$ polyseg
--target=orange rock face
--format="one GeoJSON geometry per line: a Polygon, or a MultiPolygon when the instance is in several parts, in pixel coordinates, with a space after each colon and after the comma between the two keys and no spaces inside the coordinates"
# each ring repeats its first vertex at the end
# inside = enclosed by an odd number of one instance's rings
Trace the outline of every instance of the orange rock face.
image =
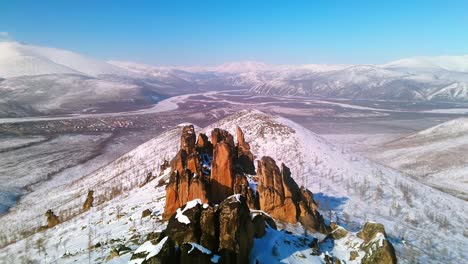
{"type": "Polygon", "coordinates": [[[260,209],[270,214],[274,218],[283,221],[294,223],[296,222],[296,210],[291,210],[291,205],[286,204],[281,172],[273,159],[269,157],[264,157],[258,161],[258,170],[257,174],[259,183],[257,188],[259,195],[259,201],[260,209]]]}
{"type": "Polygon", "coordinates": [[[263,157],[258,163],[258,175],[259,183],[257,188],[259,196],[259,201],[260,209],[268,213],[274,218],[281,221],[291,223],[301,222],[305,228],[311,231],[318,231],[326,233],[326,228],[322,217],[317,210],[317,206],[313,200],[313,194],[308,190],[303,188],[299,188],[295,181],[292,179],[290,170],[283,163],[280,170],[277,166],[274,160],[269,157],[263,157]]]}
{"type": "Polygon", "coordinates": [[[206,135],[202,133],[201,132],[198,136],[196,147],[199,154],[205,154],[212,155],[213,153],[213,146],[206,135]]]}
{"type": "Polygon", "coordinates": [[[240,127],[236,127],[236,133],[238,142],[237,147],[237,162],[242,169],[246,174],[255,175],[255,169],[254,162],[253,162],[255,158],[253,154],[251,153],[250,148],[250,144],[245,141],[244,134],[240,127]]]}
{"type": "Polygon", "coordinates": [[[234,178],[233,189],[233,193],[236,194],[240,194],[246,198],[246,201],[250,209],[259,209],[258,198],[254,190],[249,187],[249,183],[246,176],[242,173],[236,172],[234,178]]]}
{"type": "Polygon", "coordinates": [[[214,146],[218,145],[216,144],[223,141],[230,145],[231,147],[235,147],[234,142],[233,136],[230,133],[225,130],[217,128],[214,128],[211,134],[211,142],[213,146],[214,146]]]}
{"type": "Polygon", "coordinates": [[[166,204],[164,218],[167,219],[172,216],[179,207],[194,199],[200,199],[205,203],[220,203],[228,197],[234,194],[240,194],[244,197],[249,208],[263,210],[279,221],[291,223],[301,222],[307,229],[316,231],[327,232],[322,217],[318,212],[316,204],[313,200],[313,194],[308,190],[299,188],[291,176],[289,168],[282,164],[280,169],[272,158],[264,157],[258,161],[258,172],[256,172],[253,162],[255,158],[250,149],[250,145],[246,142],[243,131],[238,127],[236,128],[237,144],[234,143],[233,136],[225,130],[216,128],[211,132],[211,143],[206,135],[200,133],[197,140],[193,126],[186,126],[182,128],[181,143],[181,148],[171,163],[171,176],[166,189],[166,204]],[[257,175],[258,182],[257,190],[252,189],[246,174],[257,175]]]}
{"type": "Polygon", "coordinates": [[[182,130],[181,143],[181,149],[185,150],[187,154],[190,154],[195,152],[196,137],[195,131],[193,125],[188,125],[190,126],[184,126],[182,130]]]}
{"type": "Polygon", "coordinates": [[[187,169],[191,172],[199,176],[203,175],[202,174],[202,170],[199,157],[196,153],[192,153],[194,154],[190,154],[187,159],[187,169]]]}
{"type": "Polygon", "coordinates": [[[221,141],[215,145],[213,154],[213,158],[211,166],[211,200],[216,203],[218,203],[222,201],[229,196],[233,194],[233,189],[232,191],[233,183],[232,167],[233,159],[233,151],[232,146],[225,142],[226,141],[221,141]]]}

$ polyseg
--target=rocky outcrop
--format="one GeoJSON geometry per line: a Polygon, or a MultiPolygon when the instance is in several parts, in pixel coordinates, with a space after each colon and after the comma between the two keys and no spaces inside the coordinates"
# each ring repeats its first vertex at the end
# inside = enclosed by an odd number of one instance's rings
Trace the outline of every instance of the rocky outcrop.
{"type": "Polygon", "coordinates": [[[144,186],[156,178],[157,177],[153,176],[152,172],[149,172],[146,177],[144,181],[139,185],[140,188],[144,186]]]}
{"type": "MultiPolygon", "coordinates": [[[[190,263],[210,263],[203,261],[219,258],[220,263],[248,263],[250,252],[253,245],[253,241],[254,237],[261,237],[265,234],[265,230],[267,226],[271,227],[275,225],[273,220],[261,212],[256,212],[255,215],[251,215],[246,199],[242,195],[238,194],[226,198],[218,205],[211,205],[204,203],[199,199],[192,200],[176,210],[176,212],[169,220],[166,230],[162,232],[175,246],[181,249],[177,251],[172,263],[190,263]],[[254,229],[254,221],[251,219],[255,219],[256,226],[254,229]]],[[[138,258],[136,256],[131,259],[138,258]]],[[[141,254],[138,257],[142,258],[141,254]]]]}
{"type": "Polygon", "coordinates": [[[242,131],[238,128],[238,132],[239,143],[235,146],[233,136],[227,131],[220,129],[214,129],[211,134],[211,143],[206,135],[201,133],[197,139],[192,125],[182,127],[182,133],[180,142],[180,149],[177,154],[170,162],[171,171],[168,185],[166,187],[166,205],[164,215],[164,219],[168,219],[174,214],[176,209],[191,200],[196,199],[201,199],[204,203],[208,201],[215,203],[219,203],[236,192],[246,196],[250,208],[258,208],[258,198],[255,193],[249,186],[245,173],[255,173],[253,163],[253,156],[250,150],[249,144],[245,141],[242,131]]]}
{"type": "Polygon", "coordinates": [[[87,197],[84,203],[82,208],[84,212],[85,211],[88,211],[93,205],[94,198],[93,196],[94,192],[93,190],[89,190],[87,196],[87,197]]]}
{"type": "Polygon", "coordinates": [[[357,233],[357,237],[358,237],[364,240],[364,244],[360,248],[366,253],[362,259],[362,264],[388,264],[397,263],[395,251],[391,243],[388,241],[384,226],[381,223],[367,222],[361,231],[357,233]]]}
{"type": "Polygon", "coordinates": [[[305,228],[311,231],[318,231],[323,233],[327,233],[323,218],[318,211],[311,192],[304,188],[299,188],[295,181],[291,178],[291,173],[288,167],[282,164],[280,170],[273,159],[269,157],[263,157],[258,162],[258,185],[257,189],[259,197],[259,201],[260,209],[271,215],[274,218],[283,222],[292,223],[301,222],[305,228]]]}
{"type": "Polygon", "coordinates": [[[263,212],[261,211],[251,212],[252,220],[252,222],[254,233],[255,238],[259,238],[263,237],[266,231],[267,226],[268,228],[277,229],[276,224],[273,219],[263,212]]]}
{"type": "Polygon", "coordinates": [[[200,199],[196,199],[177,209],[176,214],[172,215],[172,216],[169,220],[166,231],[167,235],[174,241],[177,246],[179,246],[186,242],[192,242],[199,243],[201,236],[201,231],[200,220],[202,209],[202,203],[200,199]]]}
{"type": "Polygon", "coordinates": [[[331,231],[330,235],[331,235],[333,239],[338,240],[343,238],[347,236],[348,235],[348,231],[342,227],[333,222],[331,224],[330,222],[330,227],[331,231]]]}
{"type": "Polygon", "coordinates": [[[318,212],[311,192],[305,189],[300,189],[292,178],[289,168],[282,163],[280,170],[272,158],[264,157],[258,161],[258,173],[255,172],[254,157],[250,149],[250,145],[245,139],[243,131],[237,126],[236,130],[237,144],[234,143],[234,137],[226,130],[215,128],[211,134],[211,143],[206,135],[200,133],[197,140],[195,134],[194,127],[190,125],[182,128],[180,150],[171,162],[171,174],[169,182],[166,188],[166,205],[164,218],[169,219],[179,207],[193,199],[201,199],[203,203],[211,202],[217,204],[233,194],[240,194],[245,198],[249,208],[263,210],[277,220],[289,223],[301,222],[307,229],[327,233],[322,217],[318,212]],[[257,191],[251,188],[251,182],[253,178],[248,174],[256,174],[258,181],[257,191]]]}
{"type": "Polygon", "coordinates": [[[173,242],[169,237],[165,236],[160,236],[157,240],[153,240],[147,241],[138,248],[133,254],[130,260],[129,264],[137,264],[135,263],[144,264],[155,264],[174,263],[176,256],[176,251],[175,246],[173,242]]]}
{"type": "MultiPolygon", "coordinates": [[[[300,223],[308,231],[323,233],[326,240],[356,239],[356,235],[333,223],[328,228],[319,212],[312,192],[304,187],[299,187],[292,177],[290,169],[283,163],[279,167],[271,157],[263,157],[258,161],[257,172],[254,165],[254,157],[241,129],[236,127],[237,144],[234,137],[225,130],[215,128],[211,134],[211,142],[205,134],[200,134],[196,138],[193,126],[184,126],[182,130],[180,149],[170,163],[171,169],[169,181],[166,187],[166,203],[164,218],[168,220],[167,229],[162,233],[167,235],[166,240],[179,250],[165,250],[171,254],[172,263],[209,263],[215,260],[221,263],[248,263],[254,239],[259,239],[276,229],[276,221],[295,224],[300,223]]],[[[363,263],[388,263],[386,262],[375,262],[378,258],[393,264],[396,259],[393,248],[385,237],[383,226],[366,225],[358,235],[364,242],[352,257],[362,259],[363,263]]],[[[318,256],[325,252],[320,252],[319,240],[315,238],[312,253],[318,256]]],[[[167,254],[158,253],[153,256],[155,263],[161,263],[167,254]]],[[[325,263],[340,263],[337,258],[324,254],[325,263]]]]}
{"type": "Polygon", "coordinates": [[[230,263],[248,263],[250,251],[253,245],[254,230],[250,215],[250,211],[244,197],[240,195],[235,195],[228,198],[221,203],[219,207],[219,251],[222,259],[230,260],[230,263]]]}
{"type": "Polygon", "coordinates": [[[50,208],[46,213],[45,215],[47,220],[47,227],[50,228],[51,228],[59,224],[60,222],[58,216],[54,214],[52,210],[50,208]]]}
{"type": "Polygon", "coordinates": [[[200,245],[213,251],[217,249],[219,245],[219,228],[217,224],[219,221],[218,206],[214,207],[215,206],[205,206],[201,212],[200,221],[201,234],[200,241],[200,245]]]}

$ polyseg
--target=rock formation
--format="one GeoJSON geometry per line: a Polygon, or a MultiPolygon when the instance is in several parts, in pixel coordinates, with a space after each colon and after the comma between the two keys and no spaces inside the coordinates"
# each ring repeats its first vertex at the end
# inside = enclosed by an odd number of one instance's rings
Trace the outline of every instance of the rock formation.
{"type": "Polygon", "coordinates": [[[237,147],[237,155],[238,163],[239,165],[246,174],[255,175],[254,156],[250,150],[250,146],[248,142],[245,141],[244,134],[242,130],[237,125],[236,130],[236,134],[238,142],[237,147]]]}
{"type": "Polygon", "coordinates": [[[213,158],[211,170],[211,198],[213,202],[217,203],[221,202],[225,198],[233,194],[233,189],[232,191],[233,183],[232,167],[233,165],[233,150],[232,146],[227,143],[223,141],[216,144],[214,148],[213,158]]]}
{"type": "Polygon", "coordinates": [[[88,211],[93,205],[94,198],[93,196],[94,192],[93,190],[89,190],[87,196],[87,197],[84,203],[82,209],[83,207],[83,211],[88,211]]]}
{"type": "Polygon", "coordinates": [[[362,264],[385,263],[397,263],[395,251],[391,243],[388,241],[384,226],[382,224],[371,222],[367,222],[361,231],[357,233],[357,237],[358,237],[364,240],[364,244],[361,245],[361,249],[366,253],[362,259],[362,264]]]}
{"type": "MultiPolygon", "coordinates": [[[[163,236],[167,236],[164,243],[169,243],[175,247],[180,247],[178,251],[166,250],[163,252],[175,252],[172,257],[173,263],[211,263],[206,261],[215,258],[219,258],[220,263],[248,263],[254,237],[262,237],[265,233],[267,227],[276,229],[273,219],[269,218],[266,214],[259,212],[251,214],[245,198],[242,195],[238,194],[226,198],[218,205],[211,205],[204,203],[199,199],[192,200],[176,210],[176,213],[172,215],[168,222],[167,229],[163,231],[159,239],[163,236]]],[[[147,261],[146,256],[137,250],[132,257],[132,259],[144,258],[147,261]]],[[[160,241],[153,241],[151,245],[157,245],[160,241]]],[[[164,256],[158,256],[157,260],[164,259],[164,256]]],[[[145,245],[147,242],[141,247],[148,248],[149,244],[145,245]]],[[[145,263],[152,263],[154,262],[142,262],[145,263]]]]}
{"type": "MultiPolygon", "coordinates": [[[[326,240],[356,239],[356,235],[365,242],[361,246],[350,254],[350,258],[362,257],[362,263],[395,263],[396,259],[392,245],[388,242],[382,224],[367,223],[361,232],[355,235],[333,223],[328,228],[319,212],[312,192],[303,187],[299,187],[292,177],[290,169],[284,164],[279,167],[271,157],[262,157],[258,162],[256,173],[254,163],[254,157],[241,129],[236,127],[237,145],[233,136],[225,130],[215,128],[211,134],[211,141],[202,133],[196,137],[194,127],[190,125],[182,128],[180,149],[170,163],[171,171],[166,190],[166,203],[164,218],[168,221],[167,228],[157,238],[153,236],[134,253],[131,259],[141,263],[212,263],[248,263],[251,250],[255,239],[264,237],[266,233],[277,228],[274,220],[285,223],[301,223],[306,230],[326,234],[326,240]],[[142,251],[152,249],[151,253],[142,251]]],[[[311,245],[315,256],[321,255],[318,238],[311,245]]],[[[340,263],[339,259],[323,253],[325,263],[340,263]]]]}
{"type": "Polygon", "coordinates": [[[312,231],[318,231],[323,233],[327,232],[323,219],[317,210],[317,206],[313,200],[313,194],[308,190],[303,188],[299,188],[295,181],[291,177],[291,172],[283,163],[280,170],[273,159],[269,157],[263,157],[258,163],[258,172],[257,174],[259,183],[257,189],[259,196],[260,209],[268,213],[274,218],[283,222],[292,223],[301,222],[304,227],[312,231]]]}
{"type": "Polygon", "coordinates": [[[180,150],[171,162],[171,175],[169,183],[166,188],[166,206],[164,216],[166,220],[174,214],[177,208],[194,199],[200,199],[204,203],[210,202],[218,204],[228,197],[234,194],[240,194],[245,198],[249,208],[254,209],[261,209],[279,221],[290,223],[301,222],[308,230],[327,233],[322,216],[318,212],[311,192],[305,189],[300,189],[291,176],[290,170],[283,163],[280,170],[273,159],[269,157],[264,157],[258,161],[258,173],[255,172],[254,157],[250,149],[250,145],[245,139],[243,131],[238,127],[236,128],[237,144],[235,144],[233,136],[225,130],[217,128],[213,129],[210,142],[205,134],[201,134],[196,138],[193,125],[182,127],[180,150]],[[248,175],[257,174],[258,182],[257,190],[251,189],[248,175]]]}
{"type": "Polygon", "coordinates": [[[240,195],[235,195],[228,198],[221,203],[219,207],[219,251],[222,259],[230,260],[230,263],[248,263],[250,251],[253,245],[254,231],[253,224],[250,215],[250,211],[244,197],[240,195]]]}
{"type": "Polygon", "coordinates": [[[59,224],[60,222],[58,216],[55,215],[51,209],[49,209],[46,213],[45,215],[47,219],[47,227],[50,228],[51,228],[59,224]]]}
{"type": "Polygon", "coordinates": [[[214,129],[211,134],[211,143],[206,135],[201,133],[196,139],[194,127],[190,125],[182,128],[182,133],[180,142],[180,149],[175,157],[171,161],[171,174],[169,182],[166,188],[166,206],[164,216],[166,220],[175,213],[175,210],[187,202],[194,199],[200,199],[204,202],[210,201],[216,203],[220,203],[227,197],[235,193],[242,193],[247,199],[248,203],[251,208],[258,208],[258,203],[256,195],[250,188],[245,173],[251,174],[255,174],[255,169],[253,165],[253,156],[250,150],[249,144],[245,141],[242,131],[238,127],[238,133],[239,143],[235,146],[233,136],[227,131],[220,129],[214,129]]]}

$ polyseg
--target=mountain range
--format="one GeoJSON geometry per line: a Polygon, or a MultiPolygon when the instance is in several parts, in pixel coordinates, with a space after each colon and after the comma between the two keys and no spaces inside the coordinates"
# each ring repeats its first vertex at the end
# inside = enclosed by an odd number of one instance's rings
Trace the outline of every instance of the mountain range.
{"type": "Polygon", "coordinates": [[[0,116],[5,117],[115,111],[115,108],[136,109],[148,106],[164,98],[176,95],[205,91],[239,89],[252,94],[360,99],[456,101],[468,101],[468,56],[419,57],[404,59],[380,65],[322,65],[318,64],[298,65],[270,65],[252,61],[229,63],[211,67],[194,67],[152,66],[130,62],[114,61],[105,62],[73,52],[54,48],[42,47],[21,43],[0,41],[0,116]]]}

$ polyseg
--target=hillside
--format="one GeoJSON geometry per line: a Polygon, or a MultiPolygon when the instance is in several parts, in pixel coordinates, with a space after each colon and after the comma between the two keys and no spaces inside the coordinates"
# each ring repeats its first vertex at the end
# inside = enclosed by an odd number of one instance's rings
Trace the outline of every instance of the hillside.
{"type": "MultiPolygon", "coordinates": [[[[327,221],[333,220],[354,233],[368,220],[376,221],[384,225],[402,263],[408,263],[414,259],[425,263],[458,262],[467,258],[464,250],[467,246],[465,223],[468,217],[464,209],[466,202],[440,192],[387,168],[375,164],[355,154],[343,153],[320,137],[297,124],[286,119],[269,116],[260,112],[243,111],[201,130],[208,133],[214,126],[226,129],[233,134],[238,124],[245,132],[245,137],[256,157],[269,156],[288,165],[296,182],[312,191],[319,205],[319,210],[327,221]]],[[[61,263],[105,259],[113,246],[124,245],[132,252],[140,245],[149,232],[166,227],[159,219],[164,207],[164,186],[160,184],[154,189],[157,180],[140,188],[135,187],[143,182],[149,172],[160,176],[160,165],[175,155],[179,142],[180,128],[174,128],[155,138],[95,172],[70,182],[65,179],[55,179],[33,188],[10,213],[1,217],[2,224],[0,232],[2,245],[14,243],[0,249],[0,259],[8,259],[12,257],[46,258],[61,263]],[[49,209],[68,220],[58,226],[30,236],[31,232],[46,221],[43,214],[49,209]],[[94,189],[96,206],[89,211],[75,216],[80,210],[89,189],[94,189]],[[144,209],[151,209],[155,217],[139,220],[144,209]],[[90,251],[86,249],[100,241],[100,247],[90,251]],[[25,255],[23,248],[29,249],[25,255]],[[40,242],[42,247],[35,247],[40,242]],[[22,239],[25,234],[28,238],[22,239]]],[[[130,258],[130,254],[124,254],[119,258],[114,259],[111,263],[124,263],[130,258]]]]}
{"type": "Polygon", "coordinates": [[[113,65],[90,58],[70,51],[53,48],[37,46],[15,42],[10,42],[0,41],[0,77],[6,78],[24,76],[51,74],[62,74],[66,73],[73,74],[78,74],[96,77],[105,74],[125,74],[126,71],[113,65]]]}
{"type": "Polygon", "coordinates": [[[372,157],[384,164],[393,168],[414,176],[420,179],[429,185],[454,195],[465,200],[468,200],[468,181],[466,175],[468,168],[466,164],[468,145],[468,119],[464,118],[459,118],[441,124],[385,144],[371,152],[372,157]]]}

